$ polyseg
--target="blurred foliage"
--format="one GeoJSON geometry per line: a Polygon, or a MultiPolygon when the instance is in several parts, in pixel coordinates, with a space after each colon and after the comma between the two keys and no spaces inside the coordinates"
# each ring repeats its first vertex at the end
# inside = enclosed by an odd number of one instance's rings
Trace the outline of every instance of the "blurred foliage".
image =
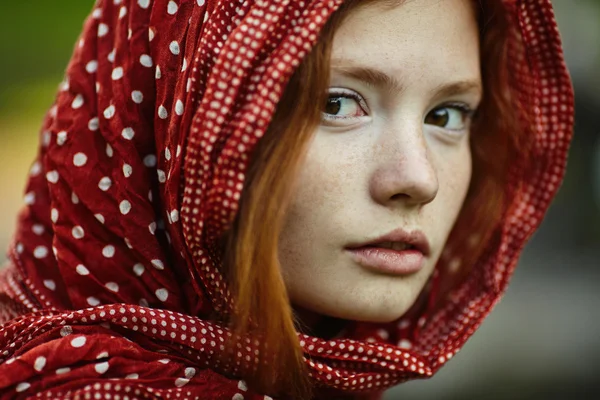
{"type": "MultiPolygon", "coordinates": [[[[90,0],[63,0],[55,1],[22,0],[18,1],[3,2],[0,14],[0,52],[3,56],[0,65],[0,116],[4,116],[12,111],[29,112],[48,106],[59,82],[62,78],[66,65],[71,54],[85,18],[94,3],[90,0]],[[23,91],[36,95],[24,97],[16,96],[23,91]]],[[[2,138],[8,133],[2,132],[2,138]]]]}

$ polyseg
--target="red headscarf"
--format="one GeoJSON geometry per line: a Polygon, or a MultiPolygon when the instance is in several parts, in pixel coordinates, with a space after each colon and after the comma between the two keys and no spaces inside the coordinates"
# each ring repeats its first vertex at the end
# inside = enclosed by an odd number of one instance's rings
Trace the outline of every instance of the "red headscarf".
{"type": "MultiPolygon", "coordinates": [[[[38,159],[31,168],[25,203],[10,252],[10,262],[0,279],[0,397],[21,398],[36,394],[54,398],[173,398],[260,399],[269,397],[252,393],[243,381],[236,380],[237,366],[219,365],[214,356],[222,351],[227,329],[197,316],[229,313],[231,299],[212,249],[217,238],[227,229],[235,217],[251,150],[266,130],[289,77],[315,42],[321,28],[343,0],[274,0],[270,1],[214,0],[98,0],[81,36],[55,104],[44,122],[38,159]]],[[[462,347],[503,293],[523,245],[540,222],[562,179],[573,120],[573,97],[549,0],[504,0],[516,34],[510,47],[517,79],[511,88],[519,99],[526,99],[521,113],[530,123],[534,156],[527,168],[512,168],[509,183],[511,197],[500,240],[489,245],[483,259],[445,305],[417,316],[419,332],[408,350],[400,343],[413,322],[407,319],[391,324],[358,324],[347,338],[329,340],[299,335],[313,380],[333,392],[376,393],[409,379],[431,376],[462,347]]],[[[254,342],[238,352],[238,364],[252,362],[254,342]]]]}

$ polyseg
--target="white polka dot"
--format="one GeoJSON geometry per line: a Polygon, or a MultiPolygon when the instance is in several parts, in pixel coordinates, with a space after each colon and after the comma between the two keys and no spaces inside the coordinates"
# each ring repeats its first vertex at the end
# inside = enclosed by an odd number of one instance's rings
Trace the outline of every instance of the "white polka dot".
{"type": "Polygon", "coordinates": [[[44,280],[43,283],[45,287],[52,291],[56,290],[56,283],[52,280],[44,280]]]}
{"type": "Polygon", "coordinates": [[[163,170],[157,169],[157,173],[159,182],[161,183],[165,183],[166,181],[166,176],[164,171],[163,170]]]}
{"type": "Polygon", "coordinates": [[[71,335],[73,332],[72,326],[66,325],[61,328],[60,333],[61,337],[65,337],[71,335]]]}
{"type": "Polygon", "coordinates": [[[124,378],[127,379],[138,379],[139,377],[140,376],[136,373],[131,373],[133,374],[129,374],[124,378]]]}
{"type": "Polygon", "coordinates": [[[179,378],[175,379],[175,386],[179,387],[178,388],[182,387],[186,385],[190,382],[190,380],[185,378],[179,378]]]}
{"type": "Polygon", "coordinates": [[[145,157],[144,158],[143,162],[146,167],[151,168],[156,166],[156,156],[152,154],[150,154],[145,157]]]}
{"type": "Polygon", "coordinates": [[[183,115],[184,111],[184,106],[182,101],[181,100],[177,100],[175,110],[178,116],[179,114],[179,116],[183,115]]]}
{"type": "Polygon", "coordinates": [[[105,192],[109,189],[112,184],[112,182],[108,176],[103,177],[105,178],[100,179],[100,181],[98,184],[99,189],[105,192]]]}
{"type": "Polygon", "coordinates": [[[36,176],[40,173],[42,169],[40,163],[36,161],[36,162],[33,163],[30,169],[29,174],[32,176],[36,176]]]}
{"type": "Polygon", "coordinates": [[[57,134],[57,144],[60,146],[64,145],[67,139],[67,133],[66,131],[62,131],[57,134]]]}
{"type": "Polygon", "coordinates": [[[124,6],[120,8],[119,15],[119,19],[121,19],[125,17],[127,13],[127,8],[124,6]]]}
{"type": "MultiPolygon", "coordinates": [[[[142,66],[149,68],[153,66],[153,62],[152,57],[146,54],[142,54],[144,55],[140,56],[140,62],[142,66]]],[[[151,29],[150,32],[152,32],[151,29]]]]}
{"type": "Polygon", "coordinates": [[[80,226],[76,226],[72,228],[72,236],[76,239],[80,239],[84,237],[84,229],[80,226]]]}
{"type": "Polygon", "coordinates": [[[95,117],[91,119],[90,120],[88,123],[88,128],[90,131],[94,131],[98,130],[99,126],[99,121],[98,117],[95,117]]]}
{"type": "Polygon", "coordinates": [[[44,356],[40,356],[38,357],[37,357],[34,363],[34,369],[39,372],[42,371],[46,364],[46,359],[44,356]]]}
{"type": "Polygon", "coordinates": [[[128,127],[122,130],[122,136],[124,139],[131,140],[134,138],[135,134],[134,130],[130,127],[128,127]]]}
{"type": "Polygon", "coordinates": [[[109,367],[109,366],[108,362],[103,362],[96,364],[94,368],[97,373],[102,374],[106,373],[108,371],[109,367]]]}
{"type": "Polygon", "coordinates": [[[108,157],[112,157],[114,153],[113,150],[113,149],[110,144],[107,143],[106,148],[106,153],[108,157]]]}
{"type": "Polygon", "coordinates": [[[158,114],[159,118],[164,119],[166,119],[168,116],[168,112],[166,108],[162,105],[160,105],[158,109],[158,114]]]}
{"type": "Polygon", "coordinates": [[[132,100],[137,104],[141,104],[143,101],[144,97],[142,92],[137,90],[132,92],[132,100]]]}
{"type": "Polygon", "coordinates": [[[87,156],[83,153],[79,152],[80,153],[76,153],[73,158],[73,163],[75,166],[80,167],[86,164],[87,160],[87,156]]]}
{"type": "Polygon", "coordinates": [[[155,79],[161,79],[162,75],[162,73],[160,67],[161,66],[157,66],[156,68],[155,75],[155,79]]]}
{"type": "Polygon", "coordinates": [[[155,234],[156,228],[157,227],[155,222],[153,222],[149,224],[148,229],[149,227],[149,232],[153,235],[155,234]]]}
{"type": "Polygon", "coordinates": [[[93,18],[98,19],[100,19],[102,15],[102,9],[98,8],[96,8],[93,12],[92,14],[93,18]]]}
{"type": "Polygon", "coordinates": [[[158,299],[164,302],[167,300],[168,296],[169,295],[167,290],[164,288],[160,288],[155,291],[155,293],[158,299]]]}
{"type": "Polygon", "coordinates": [[[87,63],[85,68],[87,72],[91,74],[96,72],[97,71],[98,63],[96,60],[93,60],[87,63]]]}
{"type": "Polygon", "coordinates": [[[109,62],[114,63],[116,55],[116,49],[114,49],[108,54],[107,58],[109,62]]]}
{"type": "Polygon", "coordinates": [[[113,282],[109,282],[104,285],[108,288],[108,289],[114,292],[118,292],[119,291],[119,287],[117,283],[113,282]]]}
{"type": "Polygon", "coordinates": [[[78,94],[74,99],[71,105],[73,109],[79,109],[84,103],[84,99],[82,95],[80,94],[78,94]]]}
{"type": "Polygon", "coordinates": [[[196,372],[196,369],[192,367],[187,367],[184,371],[184,375],[187,379],[191,379],[195,376],[196,372]]]}
{"type": "Polygon", "coordinates": [[[33,253],[35,258],[40,259],[45,258],[48,254],[48,248],[44,246],[38,246],[34,249],[34,253],[33,253]]]}
{"type": "Polygon", "coordinates": [[[67,76],[64,81],[60,84],[59,89],[60,87],[60,91],[68,91],[70,88],[70,84],[69,79],[67,76]]]}
{"type": "Polygon", "coordinates": [[[79,336],[73,339],[72,339],[70,343],[72,347],[79,348],[83,347],[86,343],[86,337],[84,336],[79,336]]]}
{"type": "Polygon", "coordinates": [[[205,3],[205,0],[197,0],[197,2],[198,6],[202,7],[205,3]]]}
{"type": "Polygon", "coordinates": [[[121,212],[121,214],[125,215],[129,214],[129,211],[131,211],[131,204],[128,200],[124,200],[119,203],[119,209],[121,212]]]}
{"type": "Polygon", "coordinates": [[[20,382],[16,387],[16,392],[23,392],[30,388],[31,385],[27,382],[20,382]]]}
{"type": "Polygon", "coordinates": [[[164,270],[164,265],[162,261],[158,259],[153,259],[151,262],[154,267],[159,270],[164,270]]]}
{"type": "Polygon", "coordinates": [[[48,131],[44,131],[42,137],[42,143],[44,147],[48,147],[49,143],[50,145],[51,137],[51,133],[48,131]]]}
{"type": "Polygon", "coordinates": [[[178,5],[173,1],[169,1],[168,6],[168,10],[167,8],[168,14],[173,15],[178,12],[178,5]]]}
{"type": "Polygon", "coordinates": [[[33,192],[28,192],[24,197],[24,203],[27,205],[31,205],[35,203],[35,193],[33,192]]]}
{"type": "Polygon", "coordinates": [[[32,227],[32,231],[37,235],[42,235],[45,231],[45,229],[43,225],[39,224],[34,224],[32,227]]]}
{"type": "Polygon", "coordinates": [[[57,209],[53,208],[52,210],[51,208],[51,219],[53,223],[56,223],[58,219],[59,214],[57,209]]]}
{"type": "Polygon", "coordinates": [[[59,175],[57,171],[53,170],[54,171],[49,171],[46,175],[46,179],[51,183],[57,183],[59,178],[59,175]]]}
{"type": "Polygon", "coordinates": [[[146,9],[149,7],[150,0],[138,0],[138,4],[141,8],[146,9]]]}
{"type": "Polygon", "coordinates": [[[244,396],[242,394],[238,393],[236,393],[232,398],[232,400],[244,400],[244,396]]]}
{"type": "Polygon", "coordinates": [[[105,219],[103,215],[101,214],[96,214],[94,215],[97,220],[103,224],[105,223],[105,219]]]}
{"type": "Polygon", "coordinates": [[[114,256],[115,252],[115,247],[112,245],[108,245],[104,247],[102,251],[103,256],[107,258],[111,258],[114,256]]]}
{"type": "Polygon", "coordinates": [[[165,148],[165,158],[166,160],[170,160],[171,158],[171,153],[169,149],[167,148],[165,148]]]}
{"type": "Polygon", "coordinates": [[[111,76],[112,80],[118,80],[122,78],[124,74],[123,68],[122,67],[118,67],[114,69],[113,70],[111,76]]]}
{"type": "Polygon", "coordinates": [[[173,55],[179,55],[180,53],[180,47],[178,42],[176,41],[172,41],[169,46],[169,49],[173,55]]]}
{"type": "Polygon", "coordinates": [[[96,298],[92,296],[91,296],[87,298],[87,303],[91,306],[96,306],[100,304],[100,301],[96,298]]]}
{"type": "Polygon", "coordinates": [[[57,375],[65,374],[71,371],[69,367],[63,367],[65,368],[60,368],[55,371],[57,375]]]}
{"type": "Polygon", "coordinates": [[[134,265],[133,269],[134,273],[138,276],[140,276],[144,273],[145,269],[145,267],[140,263],[138,263],[134,265]]]}
{"type": "Polygon", "coordinates": [[[80,264],[76,266],[76,272],[80,275],[84,276],[89,275],[90,272],[89,271],[84,265],[80,264]]]}
{"type": "Polygon", "coordinates": [[[133,171],[131,165],[125,163],[123,166],[123,173],[126,178],[130,177],[131,176],[133,171]]]}
{"type": "Polygon", "coordinates": [[[75,192],[72,192],[71,195],[71,200],[73,204],[77,204],[79,203],[79,199],[77,195],[76,196],[75,192]]]}
{"type": "Polygon", "coordinates": [[[176,151],[176,157],[179,157],[181,153],[181,147],[182,146],[178,145],[176,151]]]}
{"type": "Polygon", "coordinates": [[[172,210],[170,213],[170,217],[172,221],[173,222],[177,222],[179,219],[179,211],[177,210],[172,210]]]}
{"type": "Polygon", "coordinates": [[[103,114],[106,119],[111,119],[115,114],[115,110],[116,112],[114,105],[110,105],[109,107],[104,110],[103,114]]]}
{"type": "Polygon", "coordinates": [[[98,35],[99,37],[103,37],[108,33],[109,29],[107,25],[103,23],[100,23],[98,27],[98,35]]]}

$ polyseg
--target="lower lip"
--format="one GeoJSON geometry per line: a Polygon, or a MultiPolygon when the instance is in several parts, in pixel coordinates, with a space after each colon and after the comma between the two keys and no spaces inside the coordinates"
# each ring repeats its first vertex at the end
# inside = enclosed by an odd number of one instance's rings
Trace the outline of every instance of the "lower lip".
{"type": "Polygon", "coordinates": [[[382,273],[397,275],[408,275],[420,271],[424,263],[424,257],[423,253],[415,249],[400,251],[390,249],[374,247],[360,247],[362,248],[346,249],[352,255],[356,262],[365,267],[382,273]]]}

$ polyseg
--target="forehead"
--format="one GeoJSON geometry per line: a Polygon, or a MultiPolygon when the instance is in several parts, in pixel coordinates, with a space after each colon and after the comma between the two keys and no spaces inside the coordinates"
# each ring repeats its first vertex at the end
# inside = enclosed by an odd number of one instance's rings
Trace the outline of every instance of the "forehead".
{"type": "Polygon", "coordinates": [[[461,78],[470,78],[479,73],[479,36],[476,18],[472,5],[472,0],[400,0],[386,1],[363,2],[359,7],[352,9],[335,34],[332,55],[332,66],[355,64],[374,66],[387,69],[388,73],[398,76],[413,72],[419,75],[433,74],[441,76],[450,74],[469,75],[461,78]]]}

